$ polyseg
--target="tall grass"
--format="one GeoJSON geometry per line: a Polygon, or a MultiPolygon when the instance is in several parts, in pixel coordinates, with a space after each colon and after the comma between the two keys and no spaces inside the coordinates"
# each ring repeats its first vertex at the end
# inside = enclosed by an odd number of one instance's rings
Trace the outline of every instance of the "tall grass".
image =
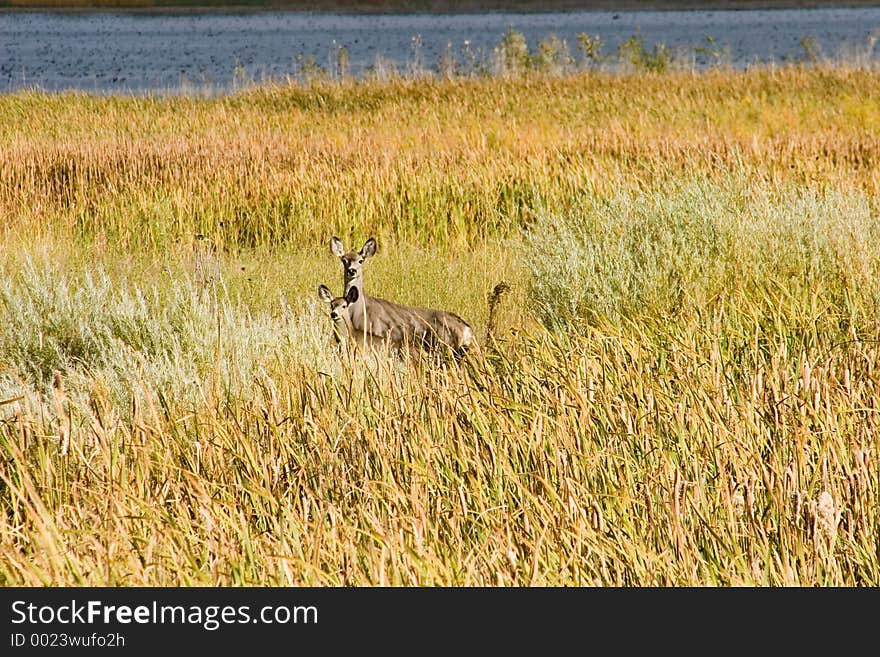
{"type": "Polygon", "coordinates": [[[124,246],[165,250],[176,241],[202,232],[221,247],[273,245],[296,238],[308,243],[360,226],[381,236],[442,246],[505,233],[534,218],[536,209],[576,207],[582,190],[592,184],[601,195],[624,184],[658,185],[685,172],[723,178],[732,168],[744,168],[746,175],[775,184],[786,180],[828,188],[856,187],[875,194],[880,180],[877,136],[880,131],[877,75],[868,69],[787,69],[773,71],[621,76],[603,74],[482,80],[393,80],[386,82],[272,86],[218,99],[98,98],[75,94],[56,96],[22,93],[1,97],[0,208],[4,217],[27,217],[26,226],[39,234],[106,239],[124,246]]]}
{"type": "Polygon", "coordinates": [[[792,68],[737,73],[544,76],[471,80],[395,80],[264,87],[223,98],[119,98],[23,93],[0,97],[0,273],[0,583],[14,584],[766,585],[877,585],[880,581],[880,468],[877,321],[878,75],[868,69],[792,68]],[[333,233],[355,248],[376,234],[381,250],[367,265],[366,289],[397,301],[451,309],[473,323],[483,345],[463,363],[355,356],[336,350],[317,284],[341,291],[341,268],[326,244],[333,233]],[[499,280],[509,283],[489,342],[487,294],[499,280]]]}

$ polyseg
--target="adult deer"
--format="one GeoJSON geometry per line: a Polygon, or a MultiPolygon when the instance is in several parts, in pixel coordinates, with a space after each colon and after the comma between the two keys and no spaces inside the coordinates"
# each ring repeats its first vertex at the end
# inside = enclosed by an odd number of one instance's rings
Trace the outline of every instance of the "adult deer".
{"type": "Polygon", "coordinates": [[[347,307],[353,334],[363,334],[366,339],[383,341],[396,348],[417,347],[430,350],[445,346],[458,355],[463,355],[474,343],[474,333],[471,327],[457,315],[443,310],[401,305],[385,299],[369,296],[364,292],[363,267],[365,260],[376,253],[377,241],[371,237],[358,252],[347,252],[341,240],[335,236],[330,239],[330,253],[340,258],[344,269],[345,299],[349,298],[350,290],[358,290],[347,307]]]}

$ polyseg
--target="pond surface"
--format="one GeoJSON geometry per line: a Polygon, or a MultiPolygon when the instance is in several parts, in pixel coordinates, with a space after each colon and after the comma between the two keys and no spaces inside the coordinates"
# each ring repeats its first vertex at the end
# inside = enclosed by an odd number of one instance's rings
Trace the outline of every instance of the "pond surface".
{"type": "Polygon", "coordinates": [[[581,61],[578,34],[601,38],[607,67],[617,66],[620,44],[636,36],[648,52],[662,43],[686,66],[704,67],[720,60],[735,67],[819,58],[878,61],[880,50],[873,42],[880,34],[880,7],[866,8],[698,11],[593,11],[538,13],[367,15],[338,15],[274,11],[248,13],[165,14],[99,13],[0,13],[0,92],[35,86],[48,90],[78,89],[87,91],[136,93],[181,92],[222,93],[253,81],[276,80],[319,74],[381,75],[393,70],[403,73],[448,70],[470,73],[493,69],[497,60],[493,53],[510,28],[524,35],[531,54],[537,52],[539,43],[555,35],[575,61],[581,61]]]}

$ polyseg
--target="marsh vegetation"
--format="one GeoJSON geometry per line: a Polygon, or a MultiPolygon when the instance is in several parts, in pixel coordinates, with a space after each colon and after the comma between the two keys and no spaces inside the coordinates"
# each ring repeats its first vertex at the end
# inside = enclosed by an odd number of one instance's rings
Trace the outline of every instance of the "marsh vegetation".
{"type": "Polygon", "coordinates": [[[873,67],[837,65],[748,70],[550,74],[532,69],[501,77],[335,80],[260,86],[218,98],[132,98],[21,92],[0,99],[0,584],[125,585],[495,585],[879,585],[880,581],[880,373],[878,369],[880,129],[880,76],[873,67]],[[342,294],[340,264],[326,249],[331,234],[358,245],[375,234],[381,247],[369,265],[369,294],[455,311],[485,336],[488,292],[501,280],[511,285],[498,307],[496,341],[459,364],[347,357],[336,350],[327,311],[313,291],[323,281],[342,294]]]}

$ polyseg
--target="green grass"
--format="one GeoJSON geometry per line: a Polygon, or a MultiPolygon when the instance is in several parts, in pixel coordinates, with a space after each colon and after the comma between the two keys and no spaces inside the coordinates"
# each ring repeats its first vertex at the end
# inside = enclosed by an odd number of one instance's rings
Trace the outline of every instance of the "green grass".
{"type": "Polygon", "coordinates": [[[0,583],[7,585],[738,585],[877,586],[880,582],[880,488],[877,229],[879,76],[871,68],[791,68],[743,72],[543,75],[467,80],[349,81],[260,88],[221,98],[119,98],[21,93],[0,97],[0,454],[0,583]],[[367,263],[366,288],[374,295],[452,310],[472,323],[484,345],[462,364],[351,355],[336,350],[317,284],[342,292],[342,272],[327,243],[335,233],[352,249],[376,234],[380,252],[367,263]],[[498,308],[496,342],[486,345],[487,293],[501,280],[512,286],[498,308]]]}

